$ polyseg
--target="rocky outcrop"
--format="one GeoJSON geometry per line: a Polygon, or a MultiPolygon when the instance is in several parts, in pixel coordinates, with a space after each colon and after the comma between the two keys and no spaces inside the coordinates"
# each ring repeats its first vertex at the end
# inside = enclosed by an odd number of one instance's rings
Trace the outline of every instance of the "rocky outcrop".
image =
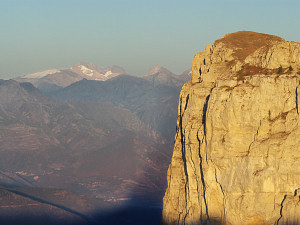
{"type": "Polygon", "coordinates": [[[275,36],[245,31],[226,35],[212,45],[208,44],[204,51],[195,55],[193,62],[191,81],[185,84],[182,89],[178,109],[177,131],[172,159],[168,172],[168,187],[165,194],[163,208],[162,224],[218,224],[235,225],[246,224],[250,225],[267,224],[300,224],[300,200],[299,196],[300,180],[300,119],[299,115],[300,77],[300,43],[289,42],[275,36]]]}

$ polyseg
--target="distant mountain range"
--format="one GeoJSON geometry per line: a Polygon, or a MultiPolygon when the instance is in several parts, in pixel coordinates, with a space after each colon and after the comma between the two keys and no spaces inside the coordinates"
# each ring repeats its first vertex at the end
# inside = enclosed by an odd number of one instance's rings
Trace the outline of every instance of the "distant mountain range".
{"type": "Polygon", "coordinates": [[[61,87],[65,87],[75,82],[83,79],[94,80],[99,80],[104,81],[111,78],[122,74],[126,74],[125,70],[119,66],[115,66],[104,68],[99,67],[95,65],[88,63],[82,63],[75,65],[68,69],[58,69],[48,70],[26,75],[14,79],[20,82],[30,82],[36,87],[45,91],[54,91],[61,87]]]}
{"type": "MultiPolygon", "coordinates": [[[[46,187],[50,190],[43,193],[51,193],[53,187],[86,194],[103,199],[107,202],[130,202],[138,205],[141,199],[151,201],[147,206],[160,204],[166,185],[165,177],[172,152],[172,148],[176,127],[178,97],[182,85],[190,79],[190,72],[186,71],[181,75],[176,75],[164,68],[156,66],[151,69],[148,75],[137,77],[126,75],[124,70],[118,67],[104,69],[88,64],[80,64],[68,70],[49,71],[29,75],[13,80],[0,80],[0,183],[4,188],[28,190],[32,188],[46,187]],[[83,68],[89,68],[95,75],[88,76],[89,72],[83,68]],[[100,74],[107,74],[105,80],[100,80],[100,74]],[[80,72],[83,79],[78,80],[80,72]],[[57,85],[53,88],[49,88],[51,84],[57,85]],[[61,84],[62,79],[67,83],[61,84]],[[70,76],[72,70],[74,76],[70,76]],[[19,81],[31,81],[32,83],[19,81]]],[[[46,199],[54,199],[50,194],[46,199]]],[[[131,224],[122,222],[115,224],[131,224]]]]}
{"type": "Polygon", "coordinates": [[[125,70],[117,66],[105,69],[88,63],[82,63],[65,70],[57,70],[45,71],[16,78],[18,82],[29,82],[49,96],[59,101],[74,100],[98,102],[110,102],[114,105],[119,107],[128,109],[140,118],[140,120],[162,135],[170,143],[174,140],[175,129],[169,125],[175,121],[176,125],[177,111],[177,103],[180,90],[183,84],[191,79],[191,70],[187,70],[180,75],[176,75],[165,68],[157,65],[149,69],[148,74],[141,77],[127,76],[125,70]]]}

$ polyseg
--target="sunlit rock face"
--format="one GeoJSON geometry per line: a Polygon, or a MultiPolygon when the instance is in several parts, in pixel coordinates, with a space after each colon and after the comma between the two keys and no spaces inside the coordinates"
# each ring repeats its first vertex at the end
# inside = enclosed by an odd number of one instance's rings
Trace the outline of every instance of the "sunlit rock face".
{"type": "Polygon", "coordinates": [[[299,115],[300,83],[300,43],[289,42],[275,36],[244,31],[230,34],[218,40],[212,45],[208,44],[204,51],[195,55],[193,62],[191,81],[184,85],[181,92],[178,110],[177,130],[173,154],[167,177],[168,181],[168,187],[165,194],[163,206],[162,224],[177,224],[181,225],[206,224],[246,225],[291,224],[300,224],[300,119],[299,115]]]}

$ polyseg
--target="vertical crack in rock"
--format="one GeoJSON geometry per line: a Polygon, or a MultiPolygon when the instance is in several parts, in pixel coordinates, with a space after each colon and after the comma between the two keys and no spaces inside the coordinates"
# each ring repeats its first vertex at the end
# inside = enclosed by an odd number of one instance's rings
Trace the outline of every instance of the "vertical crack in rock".
{"type": "MultiPolygon", "coordinates": [[[[196,181],[197,187],[196,185],[198,197],[198,202],[201,206],[201,201],[199,193],[200,193],[199,190],[199,183],[197,174],[196,169],[196,165],[194,161],[192,156],[192,152],[191,148],[189,148],[191,156],[192,165],[193,165],[194,174],[196,181]]],[[[202,219],[202,211],[201,213],[201,221],[202,219]]]]}
{"type": "Polygon", "coordinates": [[[297,86],[295,91],[296,97],[296,104],[297,114],[299,114],[298,101],[298,88],[297,86]]]}
{"type": "Polygon", "coordinates": [[[224,218],[222,218],[222,223],[224,220],[224,224],[226,224],[226,203],[225,194],[222,186],[220,182],[218,181],[216,167],[215,170],[215,178],[218,185],[219,183],[220,188],[222,192],[223,198],[223,205],[224,213],[223,211],[224,215],[224,218]]]}
{"type": "Polygon", "coordinates": [[[184,110],[186,110],[188,105],[189,99],[189,93],[186,98],[186,101],[184,110]]]}
{"type": "Polygon", "coordinates": [[[283,216],[282,213],[283,208],[283,204],[287,196],[287,194],[285,194],[283,199],[281,203],[280,213],[280,217],[279,218],[275,223],[274,225],[278,225],[279,223],[279,222],[283,216]]]}
{"type": "MultiPolygon", "coordinates": [[[[203,108],[202,123],[204,132],[205,142],[206,140],[206,116],[207,112],[208,104],[212,91],[214,88],[215,87],[211,88],[210,93],[206,98],[203,108]]],[[[207,142],[206,143],[207,145],[207,142]]]]}
{"type": "Polygon", "coordinates": [[[248,154],[247,155],[251,154],[250,153],[251,146],[255,140],[251,142],[248,148],[248,154]]]}
{"type": "MultiPolygon", "coordinates": [[[[205,206],[206,212],[207,221],[207,225],[211,224],[210,223],[210,220],[208,211],[208,207],[206,197],[206,186],[204,178],[203,165],[203,158],[201,155],[200,147],[201,145],[201,141],[199,138],[199,129],[197,132],[197,139],[199,144],[198,147],[198,151],[200,162],[200,171],[201,179],[203,190],[203,198],[205,206]]],[[[208,106],[208,104],[211,94],[209,94],[206,98],[203,108],[202,121],[204,135],[205,145],[207,145],[206,132],[206,117],[208,106]]],[[[211,93],[213,89],[214,88],[211,88],[210,93],[211,93]]],[[[206,163],[208,159],[207,158],[207,153],[206,156],[206,163]]]]}
{"type": "MultiPolygon", "coordinates": [[[[179,127],[181,139],[181,147],[182,153],[183,167],[186,179],[185,188],[185,198],[186,210],[187,208],[187,197],[189,192],[188,189],[189,189],[188,187],[189,179],[187,169],[186,151],[185,144],[185,131],[183,131],[182,124],[182,120],[184,111],[183,113],[182,110],[182,98],[180,98],[180,114],[179,127]]],[[[187,107],[187,103],[189,98],[187,96],[187,101],[185,105],[185,110],[187,107]]]]}
{"type": "MultiPolygon", "coordinates": [[[[203,108],[202,121],[204,136],[205,143],[207,146],[206,130],[206,117],[208,106],[209,101],[212,91],[214,88],[215,87],[211,88],[210,93],[206,98],[203,108]]],[[[208,162],[207,155],[207,151],[206,154],[206,162],[208,162]]]]}
{"type": "MultiPolygon", "coordinates": [[[[204,178],[203,165],[203,159],[201,155],[200,148],[201,142],[198,135],[199,129],[197,132],[197,139],[199,144],[198,147],[198,151],[200,162],[200,169],[201,179],[203,190],[203,198],[206,210],[207,224],[208,225],[210,224],[210,220],[208,212],[208,207],[206,197],[206,187],[204,178]]],[[[201,223],[203,222],[202,220],[201,223]]]]}
{"type": "MultiPolygon", "coordinates": [[[[208,105],[208,101],[209,101],[210,96],[209,94],[206,98],[205,105],[204,103],[203,110],[202,121],[204,133],[205,138],[206,136],[206,114],[208,105]]],[[[206,139],[205,140],[206,142],[206,139]]]]}
{"type": "MultiPolygon", "coordinates": [[[[273,55],[273,50],[270,54],[270,55],[267,61],[267,65],[269,65],[273,55]]],[[[268,53],[269,53],[269,52],[268,51],[268,53]]]]}
{"type": "Polygon", "coordinates": [[[184,225],[186,224],[185,220],[186,222],[186,217],[188,216],[190,209],[190,207],[185,214],[183,219],[184,225]]]}

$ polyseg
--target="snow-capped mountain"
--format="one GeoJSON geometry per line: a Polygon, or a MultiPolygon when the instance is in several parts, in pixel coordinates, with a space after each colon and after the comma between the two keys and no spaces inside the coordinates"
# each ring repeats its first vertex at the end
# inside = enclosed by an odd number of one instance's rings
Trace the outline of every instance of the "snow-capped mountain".
{"type": "Polygon", "coordinates": [[[25,75],[24,78],[32,79],[35,78],[41,78],[48,75],[60,72],[60,70],[54,69],[50,70],[48,70],[44,71],[31,74],[25,75]]]}
{"type": "Polygon", "coordinates": [[[86,79],[93,80],[99,80],[104,81],[110,78],[117,76],[121,74],[126,74],[125,70],[123,68],[116,66],[109,67],[105,68],[102,68],[92,64],[86,63],[82,63],[75,65],[70,68],[71,71],[77,74],[82,74],[80,75],[85,76],[86,79]]]}
{"type": "Polygon", "coordinates": [[[52,91],[62,87],[65,87],[75,82],[79,81],[83,79],[92,80],[97,80],[104,81],[116,76],[118,76],[126,73],[124,69],[118,66],[114,66],[110,67],[102,68],[92,64],[86,63],[82,63],[75,65],[68,69],[62,69],[60,70],[56,69],[48,70],[27,75],[20,77],[14,79],[21,82],[30,82],[36,87],[46,92],[52,91]]]}

